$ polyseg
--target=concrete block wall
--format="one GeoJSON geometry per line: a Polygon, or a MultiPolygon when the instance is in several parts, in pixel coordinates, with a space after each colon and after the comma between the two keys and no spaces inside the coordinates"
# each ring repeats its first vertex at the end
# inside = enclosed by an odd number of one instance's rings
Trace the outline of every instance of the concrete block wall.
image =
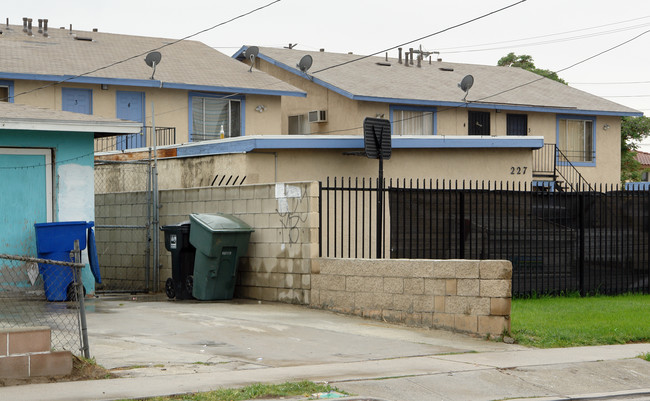
{"type": "Polygon", "coordinates": [[[311,292],[311,306],[375,319],[421,327],[439,328],[480,335],[498,335],[510,330],[511,287],[512,267],[510,261],[468,260],[407,260],[333,259],[323,258],[312,261],[311,292]]]}
{"type": "MultiPolygon", "coordinates": [[[[160,191],[160,226],[188,220],[190,213],[214,213],[219,212],[234,215],[253,227],[255,231],[251,235],[248,251],[240,260],[235,297],[309,305],[311,261],[318,257],[318,182],[304,183],[286,183],[180,189],[160,191]]],[[[164,288],[164,281],[171,276],[171,254],[164,248],[164,236],[161,235],[161,255],[160,288],[164,288]]]]}
{"type": "Polygon", "coordinates": [[[37,376],[54,376],[69,375],[72,370],[72,355],[70,351],[51,351],[51,332],[49,327],[33,327],[29,328],[0,329],[0,378],[25,378],[37,376]]]}

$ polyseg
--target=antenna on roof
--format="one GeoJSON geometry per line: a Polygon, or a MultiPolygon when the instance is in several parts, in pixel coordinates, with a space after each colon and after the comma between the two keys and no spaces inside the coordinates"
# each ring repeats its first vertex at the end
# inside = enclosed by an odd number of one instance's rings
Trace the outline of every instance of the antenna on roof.
{"type": "Polygon", "coordinates": [[[255,60],[259,53],[259,48],[256,46],[250,46],[245,50],[244,55],[246,59],[250,60],[251,64],[249,71],[250,72],[251,72],[255,62],[255,60]]]}
{"type": "Polygon", "coordinates": [[[160,63],[162,56],[160,52],[155,51],[148,54],[147,55],[145,59],[145,62],[148,66],[153,68],[151,79],[154,79],[154,77],[156,66],[160,63]]]}
{"type": "Polygon", "coordinates": [[[312,64],[313,64],[313,60],[312,56],[308,55],[304,55],[301,59],[297,65],[301,72],[306,73],[309,68],[311,68],[312,64]]]}
{"type": "Polygon", "coordinates": [[[466,75],[461,81],[458,85],[465,93],[464,99],[462,100],[466,102],[466,100],[468,93],[469,89],[473,86],[474,80],[473,76],[471,75],[466,75]]]}

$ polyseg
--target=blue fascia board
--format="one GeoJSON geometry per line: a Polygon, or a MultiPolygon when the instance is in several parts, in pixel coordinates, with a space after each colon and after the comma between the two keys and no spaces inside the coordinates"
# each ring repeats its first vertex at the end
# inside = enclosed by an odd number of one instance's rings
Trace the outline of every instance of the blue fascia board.
{"type": "Polygon", "coordinates": [[[206,85],[200,85],[176,83],[162,82],[162,88],[173,89],[178,89],[195,91],[214,92],[261,95],[280,96],[308,97],[305,92],[291,91],[283,91],[263,89],[232,87],[221,87],[206,85]]]}
{"type": "MultiPolygon", "coordinates": [[[[331,149],[336,150],[351,149],[360,150],[364,148],[364,140],[362,136],[257,136],[253,137],[242,137],[188,144],[177,147],[177,157],[186,157],[223,154],[244,153],[266,150],[319,149],[327,150],[331,149]]],[[[392,149],[491,149],[504,148],[537,149],[543,147],[544,143],[543,137],[489,137],[485,136],[477,137],[432,136],[428,137],[392,137],[392,149]]]]}
{"type": "Polygon", "coordinates": [[[156,87],[160,87],[160,81],[156,80],[146,80],[124,79],[97,77],[66,75],[29,74],[21,73],[14,73],[0,72],[0,79],[27,80],[33,80],[51,82],[89,83],[92,84],[103,84],[127,86],[156,87]]]}
{"type": "Polygon", "coordinates": [[[49,75],[0,72],[0,79],[23,80],[33,80],[51,82],[67,82],[71,83],[102,84],[117,86],[145,87],[160,88],[214,92],[252,94],[260,95],[283,96],[305,97],[308,95],[304,92],[292,91],[280,91],[264,89],[229,87],[206,85],[200,85],[166,82],[157,80],[145,79],[146,80],[82,76],[66,75],[49,75]]]}

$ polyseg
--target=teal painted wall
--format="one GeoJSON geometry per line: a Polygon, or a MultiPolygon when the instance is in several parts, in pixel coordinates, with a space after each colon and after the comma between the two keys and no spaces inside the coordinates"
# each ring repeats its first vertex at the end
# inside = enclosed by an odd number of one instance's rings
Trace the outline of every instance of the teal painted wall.
{"type": "MultiPolygon", "coordinates": [[[[94,154],[93,133],[28,131],[0,130],[0,148],[20,148],[51,149],[53,166],[52,177],[52,221],[94,221],[94,154]]],[[[0,212],[0,253],[29,256],[36,256],[34,223],[46,222],[44,178],[46,171],[43,156],[26,156],[0,155],[0,212]]],[[[87,293],[94,293],[94,279],[87,268],[83,271],[83,280],[87,293]]],[[[84,258],[87,263],[87,257],[84,251],[84,258]]]]}

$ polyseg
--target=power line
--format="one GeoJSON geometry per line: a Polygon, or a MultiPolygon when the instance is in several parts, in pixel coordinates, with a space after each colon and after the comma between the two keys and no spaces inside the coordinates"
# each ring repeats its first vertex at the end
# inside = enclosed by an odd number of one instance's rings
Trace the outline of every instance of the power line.
{"type": "MultiPolygon", "coordinates": [[[[553,72],[557,73],[565,71],[576,66],[584,63],[601,55],[611,51],[633,41],[646,34],[650,31],[650,30],[647,30],[637,35],[632,38],[620,43],[616,45],[584,59],[566,67],[553,72]]],[[[531,81],[502,91],[495,94],[484,97],[474,101],[480,101],[503,94],[508,92],[531,84],[539,81],[547,77],[542,76],[539,78],[531,81]]]]}
{"type": "Polygon", "coordinates": [[[98,72],[140,57],[144,56],[153,51],[156,51],[194,37],[222,26],[252,14],[261,10],[267,8],[276,3],[280,2],[282,0],[273,0],[271,2],[259,7],[207,28],[168,43],[163,44],[163,45],[135,55],[112,63],[78,75],[72,76],[62,80],[49,84],[44,85],[30,90],[19,93],[14,95],[13,98],[57,85],[82,77],[98,72]]]}
{"type": "Polygon", "coordinates": [[[435,36],[448,31],[471,23],[484,18],[513,7],[527,1],[525,0],[520,0],[520,1],[482,15],[458,24],[446,28],[428,35],[394,46],[380,51],[335,65],[323,68],[319,70],[312,72],[312,75],[321,72],[355,62],[372,57],[385,52],[416,42],[435,36]]]}
{"type": "MultiPolygon", "coordinates": [[[[522,39],[511,41],[498,42],[495,44],[502,43],[512,43],[512,45],[486,48],[454,51],[445,51],[446,54],[452,54],[476,52],[497,50],[510,48],[513,46],[536,46],[571,41],[590,38],[623,32],[640,28],[650,26],[650,22],[629,27],[620,28],[612,30],[594,33],[575,36],[564,38],[560,38],[542,41],[516,44],[516,43],[526,39],[522,39]]],[[[539,37],[554,36],[557,34],[552,34],[550,35],[544,35],[539,37]]],[[[476,46],[482,46],[481,44],[476,46]]],[[[438,49],[442,51],[443,49],[438,49]]]]}
{"type": "Polygon", "coordinates": [[[503,41],[487,43],[472,45],[468,45],[456,47],[442,48],[437,49],[442,51],[474,47],[485,46],[517,42],[526,40],[537,39],[561,35],[589,30],[620,24],[650,18],[650,16],[641,17],[607,24],[584,28],[561,32],[549,34],[535,36],[518,39],[503,41]]]}

